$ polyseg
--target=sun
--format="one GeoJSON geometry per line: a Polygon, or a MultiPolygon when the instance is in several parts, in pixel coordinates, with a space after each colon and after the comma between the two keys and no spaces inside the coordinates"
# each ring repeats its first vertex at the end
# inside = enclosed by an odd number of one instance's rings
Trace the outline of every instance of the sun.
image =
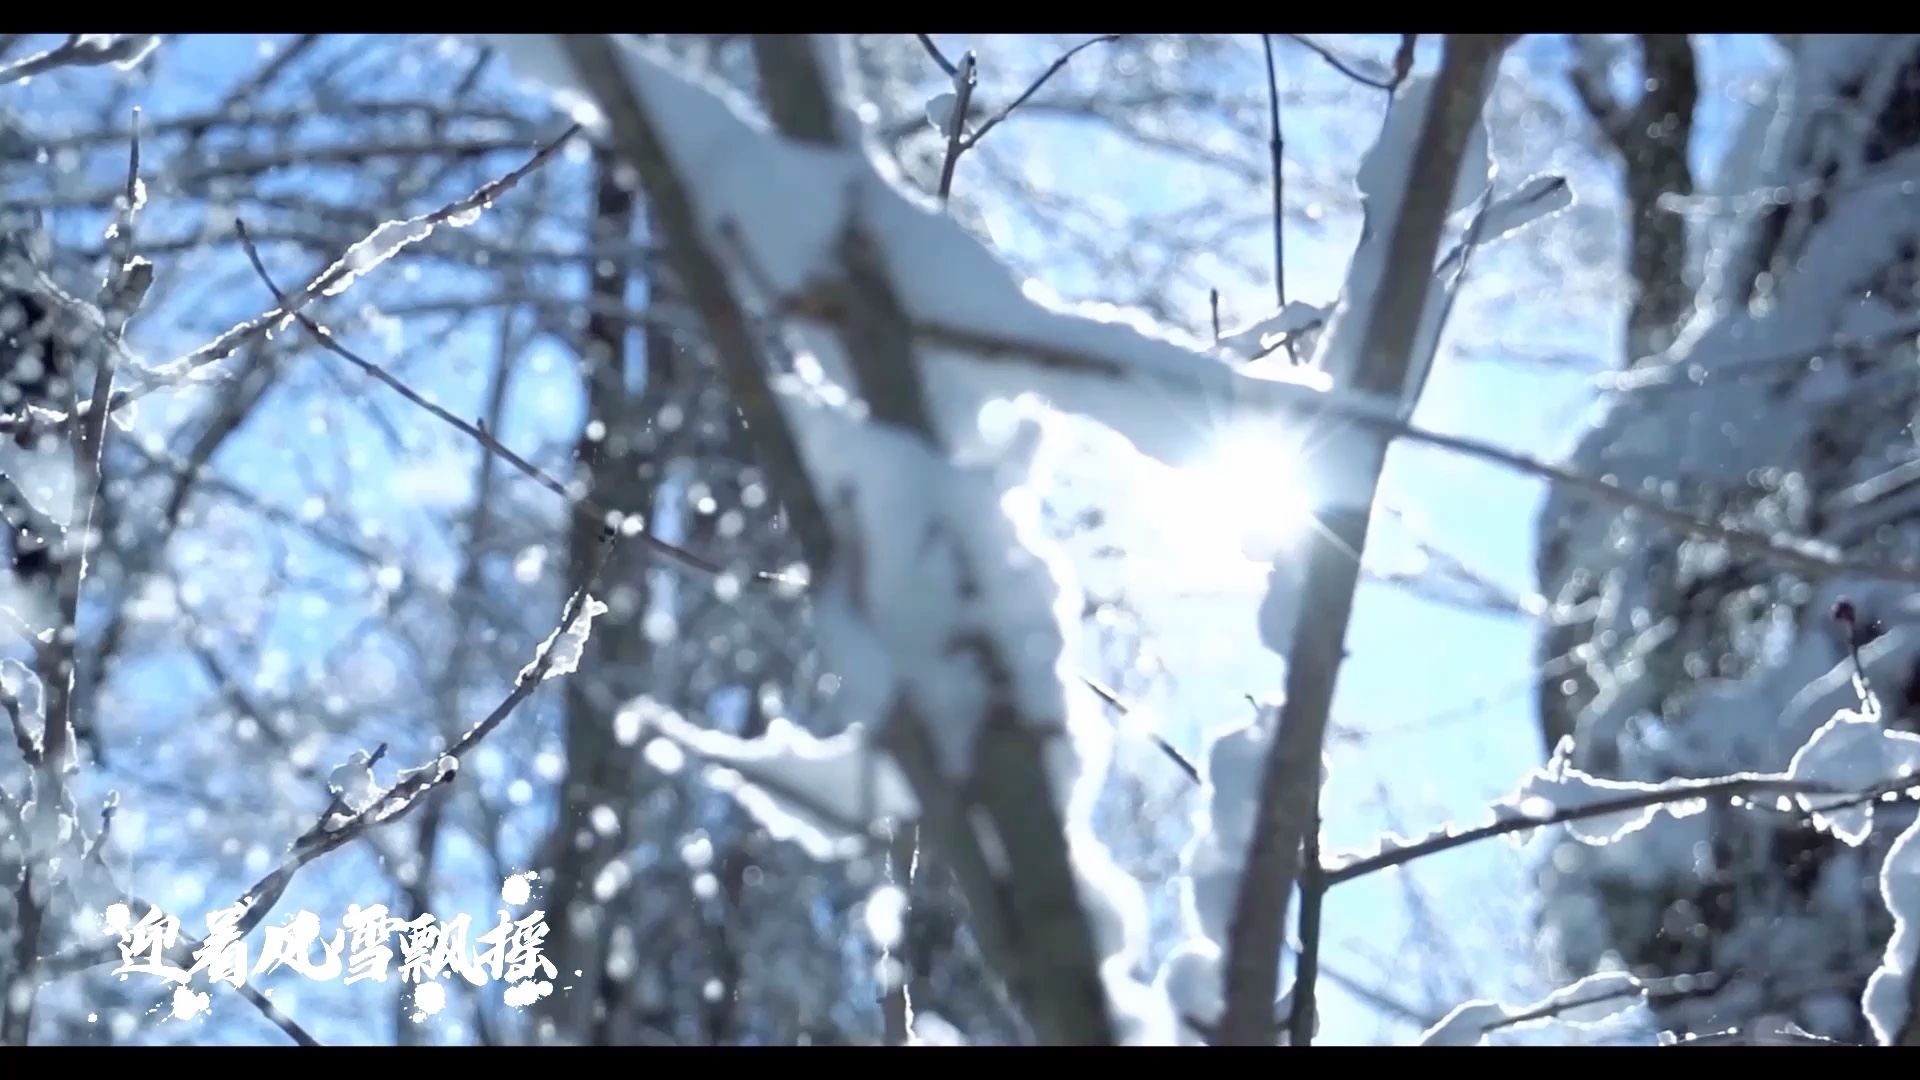
{"type": "Polygon", "coordinates": [[[1295,544],[1314,522],[1311,490],[1294,467],[1301,449],[1293,440],[1263,432],[1235,429],[1221,432],[1211,440],[1207,450],[1192,463],[1165,476],[1166,527],[1173,534],[1193,538],[1204,551],[1237,550],[1241,558],[1258,563],[1270,562],[1295,544]]]}

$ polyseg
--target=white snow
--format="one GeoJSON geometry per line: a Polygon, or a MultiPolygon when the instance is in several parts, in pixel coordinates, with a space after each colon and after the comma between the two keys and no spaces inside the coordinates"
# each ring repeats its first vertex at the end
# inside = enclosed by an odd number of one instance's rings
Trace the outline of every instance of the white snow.
{"type": "Polygon", "coordinates": [[[1593,974],[1525,1006],[1515,1007],[1488,1000],[1464,1002],[1421,1036],[1420,1046],[1487,1046],[1492,1040],[1530,1042],[1546,1035],[1556,1045],[1581,1045],[1602,1039],[1654,1045],[1658,1037],[1644,1007],[1643,986],[1632,975],[1616,971],[1593,974]]]}
{"type": "Polygon", "coordinates": [[[869,743],[864,726],[855,723],[831,738],[820,739],[781,717],[772,720],[763,736],[750,740],[695,725],[652,699],[641,697],[624,706],[621,714],[645,733],[651,731],[707,764],[709,782],[730,794],[776,839],[792,839],[816,859],[849,858],[864,851],[874,824],[885,819],[906,823],[918,818],[919,807],[903,774],[889,756],[869,743]]]}
{"type": "MultiPolygon", "coordinates": [[[[1866,790],[1881,782],[1913,774],[1920,765],[1920,736],[1884,728],[1878,702],[1869,696],[1860,711],[1844,710],[1819,729],[1794,757],[1787,772],[1793,779],[1830,784],[1839,788],[1866,790]]],[[[1847,807],[1837,806],[1849,800],[1834,797],[1801,795],[1800,803],[1814,812],[1814,824],[1851,846],[1861,844],[1871,832],[1873,804],[1847,807]]]]}
{"type": "Polygon", "coordinates": [[[73,453],[67,444],[58,441],[44,449],[22,449],[8,439],[0,441],[0,474],[10,479],[32,507],[54,524],[64,529],[71,525],[77,476],[73,453]]]}
{"type": "MultiPolygon", "coordinates": [[[[1223,957],[1233,908],[1255,824],[1258,785],[1272,728],[1278,723],[1279,707],[1270,703],[1249,716],[1211,732],[1200,762],[1201,788],[1195,804],[1191,837],[1182,854],[1179,879],[1181,939],[1160,969],[1156,984],[1178,1014],[1210,1026],[1217,1023],[1223,1007],[1223,957]]],[[[1180,1023],[1176,1040],[1183,1045],[1200,1045],[1204,1040],[1191,1024],[1180,1023]]]]}
{"type": "Polygon", "coordinates": [[[1887,854],[1880,873],[1880,895],[1894,921],[1894,930],[1886,946],[1882,962],[1869,979],[1861,1004],[1877,1040],[1883,1045],[1894,1045],[1910,1018],[1914,1006],[1912,984],[1913,971],[1920,948],[1920,879],[1920,821],[1914,822],[1897,839],[1887,854]]]}
{"type": "Polygon", "coordinates": [[[1235,359],[1249,361],[1258,359],[1272,352],[1283,344],[1298,343],[1302,335],[1322,325],[1328,313],[1322,306],[1292,300],[1278,311],[1238,330],[1224,333],[1217,344],[1218,350],[1235,359]]]}
{"type": "Polygon", "coordinates": [[[336,767],[329,775],[328,788],[348,813],[361,813],[375,801],[381,790],[371,769],[371,755],[364,748],[351,751],[346,762],[336,767]]]}
{"type": "Polygon", "coordinates": [[[929,99],[925,106],[925,114],[930,125],[941,134],[951,137],[951,126],[954,121],[954,113],[957,103],[956,94],[949,92],[944,92],[929,99]]]}
{"type": "Polygon", "coordinates": [[[538,649],[534,660],[521,670],[517,678],[523,680],[532,678],[543,657],[551,653],[552,660],[541,674],[542,681],[571,673],[577,670],[590,635],[592,619],[608,611],[608,606],[590,595],[582,597],[582,605],[570,625],[556,628],[538,649]]]}
{"type": "Polygon", "coordinates": [[[1572,189],[1563,177],[1552,174],[1541,174],[1527,178],[1511,194],[1496,199],[1489,205],[1479,226],[1476,242],[1482,244],[1493,242],[1533,223],[1569,208],[1575,203],[1572,189]]]}
{"type": "Polygon", "coordinates": [[[882,950],[896,949],[903,939],[908,900],[905,892],[895,885],[882,885],[869,894],[864,906],[862,919],[868,934],[882,950]]]}
{"type": "Polygon", "coordinates": [[[349,247],[340,259],[315,280],[327,282],[322,288],[323,295],[337,295],[352,287],[359,277],[398,254],[402,249],[431,235],[435,225],[430,215],[421,215],[410,219],[384,222],[364,239],[349,247]]]}
{"type": "MultiPolygon", "coordinates": [[[[1408,77],[1396,93],[1379,136],[1361,160],[1355,183],[1369,211],[1369,228],[1381,236],[1391,231],[1389,220],[1403,194],[1432,93],[1433,79],[1425,74],[1408,77]]],[[[1478,199],[1490,180],[1492,166],[1484,123],[1476,120],[1468,139],[1449,204],[1449,211],[1461,211],[1478,199]]]]}

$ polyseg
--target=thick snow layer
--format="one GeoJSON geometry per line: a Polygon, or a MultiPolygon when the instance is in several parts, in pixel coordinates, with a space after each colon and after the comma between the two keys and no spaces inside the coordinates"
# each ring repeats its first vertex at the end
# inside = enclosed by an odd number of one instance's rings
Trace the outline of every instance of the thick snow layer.
{"type": "Polygon", "coordinates": [[[1015,486],[1030,472],[1040,436],[1037,421],[1025,420],[998,461],[950,464],[914,435],[861,420],[844,410],[799,406],[790,410],[810,473],[822,490],[841,493],[834,524],[839,563],[823,585],[817,620],[829,660],[847,687],[850,719],[879,722],[900,693],[930,725],[948,774],[958,780],[972,774],[974,739],[993,708],[996,685],[1004,681],[1021,715],[1057,731],[1066,718],[1063,626],[1078,622],[1077,598],[1067,566],[1045,556],[1035,500],[1015,486]]]}
{"type": "MultiPolygon", "coordinates": [[[[1179,882],[1181,938],[1158,972],[1157,984],[1181,1018],[1209,1026],[1217,1023],[1223,1008],[1224,952],[1233,909],[1255,825],[1258,790],[1268,744],[1279,717],[1277,704],[1260,707],[1254,715],[1210,732],[1200,766],[1201,787],[1194,811],[1191,838],[1182,854],[1179,882]]],[[[1200,1045],[1203,1039],[1190,1023],[1182,1022],[1178,1034],[1181,1045],[1200,1045]]]]}
{"type": "Polygon", "coordinates": [[[381,792],[371,767],[372,757],[365,749],[355,749],[350,753],[347,761],[333,769],[328,778],[328,789],[347,813],[356,814],[370,808],[381,792]]]}

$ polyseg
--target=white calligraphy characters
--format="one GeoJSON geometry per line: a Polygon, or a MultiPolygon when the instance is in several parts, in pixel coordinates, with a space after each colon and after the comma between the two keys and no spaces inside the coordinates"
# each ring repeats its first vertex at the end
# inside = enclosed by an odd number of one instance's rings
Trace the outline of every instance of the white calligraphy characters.
{"type": "MultiPolygon", "coordinates": [[[[330,981],[344,974],[343,985],[369,980],[386,982],[398,949],[398,979],[403,983],[424,983],[457,975],[477,987],[492,982],[508,983],[507,1004],[522,1006],[549,994],[558,971],[542,951],[549,930],[539,909],[517,920],[503,909],[494,928],[472,940],[479,950],[468,946],[471,919],[465,913],[444,921],[429,913],[410,920],[391,916],[384,905],[352,905],[331,937],[323,940],[320,918],[304,909],[284,924],[266,926],[254,975],[267,974],[284,967],[316,981],[330,981]]],[[[249,946],[239,926],[248,909],[245,903],[208,914],[206,936],[190,953],[190,966],[183,968],[167,958],[181,943],[180,919],[151,908],[136,923],[126,905],[114,904],[106,912],[107,931],[119,936],[122,961],[115,974],[146,974],[184,985],[199,977],[241,988],[249,973],[249,946]]]]}

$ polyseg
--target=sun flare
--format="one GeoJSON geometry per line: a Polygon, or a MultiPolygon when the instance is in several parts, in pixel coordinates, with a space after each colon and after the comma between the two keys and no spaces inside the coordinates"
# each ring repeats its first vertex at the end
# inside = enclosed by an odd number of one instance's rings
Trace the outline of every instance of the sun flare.
{"type": "Polygon", "coordinates": [[[1293,466],[1299,449],[1286,439],[1245,432],[1227,432],[1215,440],[1207,453],[1193,464],[1165,475],[1165,527],[1180,546],[1198,559],[1236,553],[1243,560],[1266,564],[1296,541],[1313,523],[1311,492],[1293,466]]]}

